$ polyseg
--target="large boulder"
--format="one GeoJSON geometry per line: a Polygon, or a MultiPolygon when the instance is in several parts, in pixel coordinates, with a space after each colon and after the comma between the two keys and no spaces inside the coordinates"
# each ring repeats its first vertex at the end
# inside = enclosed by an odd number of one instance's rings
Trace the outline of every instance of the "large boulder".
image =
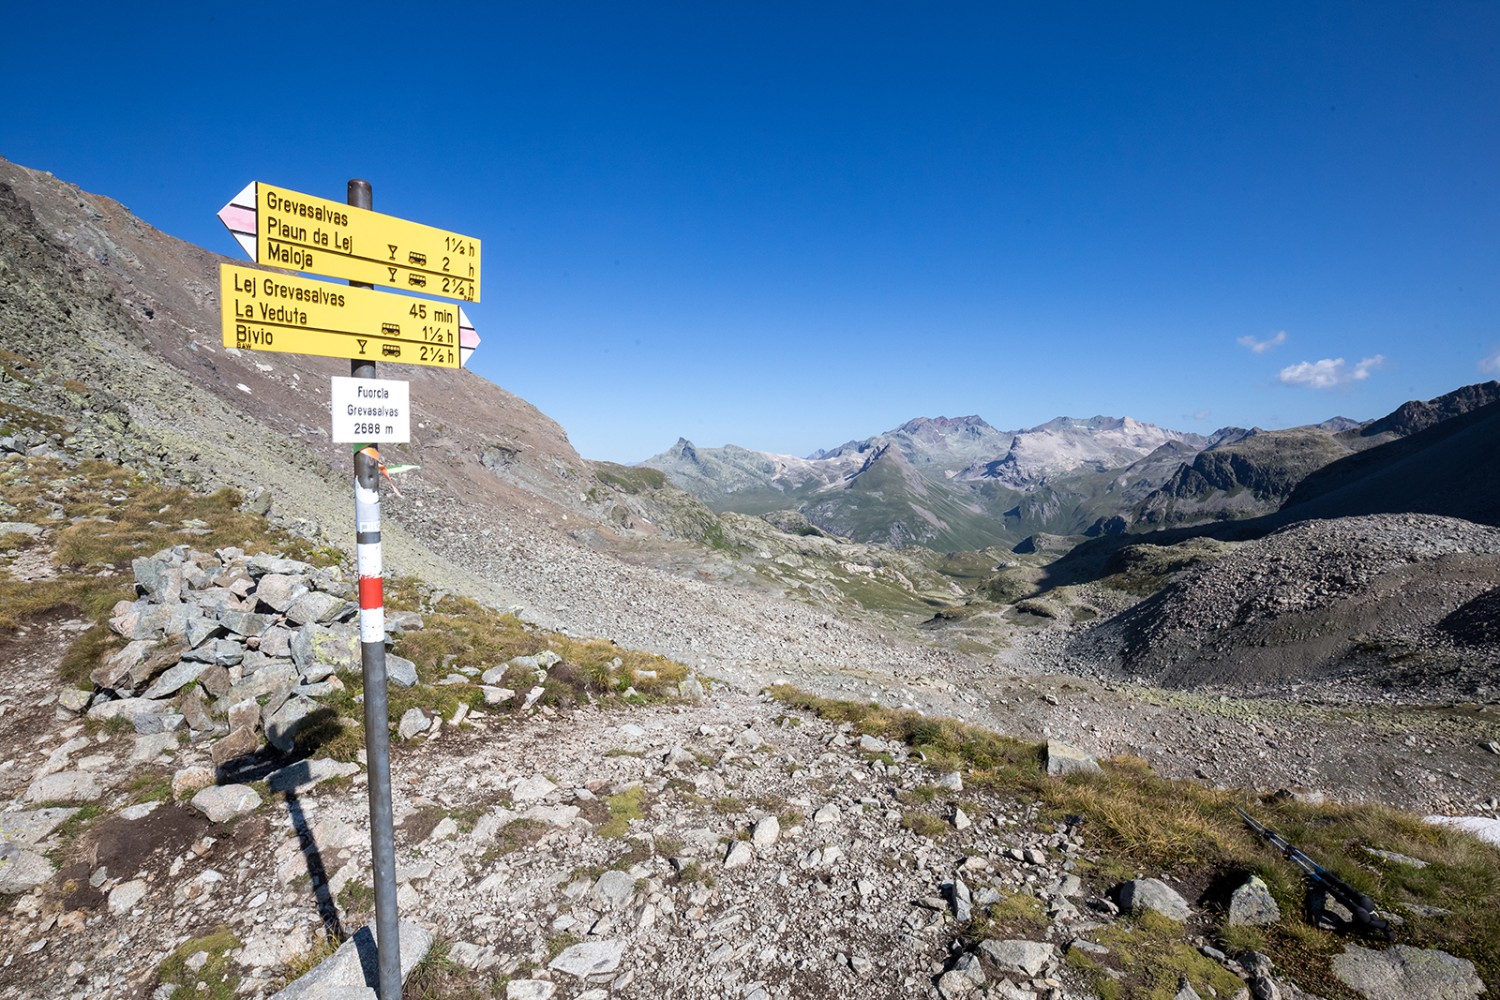
{"type": "Polygon", "coordinates": [[[1097,760],[1081,749],[1056,740],[1049,740],[1047,744],[1047,771],[1049,775],[1058,776],[1074,773],[1097,772],[1101,770],[1097,760]]]}
{"type": "Polygon", "coordinates": [[[195,794],[190,803],[192,807],[203,813],[212,823],[226,823],[256,810],[262,803],[259,794],[248,785],[231,784],[205,788],[195,794]]]}
{"type": "Polygon", "coordinates": [[[1146,910],[1155,912],[1179,922],[1187,920],[1191,911],[1188,903],[1182,896],[1161,880],[1153,878],[1131,880],[1116,886],[1114,891],[1122,911],[1136,913],[1146,910]]]}
{"type": "Polygon", "coordinates": [[[292,636],[290,646],[291,657],[299,673],[310,682],[321,680],[334,673],[359,671],[361,664],[361,650],[358,629],[354,626],[338,626],[328,627],[311,624],[298,629],[292,636]]]}
{"type": "Polygon", "coordinates": [[[1368,1000],[1467,1000],[1485,993],[1485,985],[1478,977],[1473,963],[1436,949],[1420,949],[1401,944],[1381,952],[1350,944],[1331,964],[1332,973],[1342,982],[1368,1000]]]}
{"type": "Polygon", "coordinates": [[[1229,901],[1227,920],[1228,926],[1264,926],[1276,924],[1281,920],[1282,914],[1266,883],[1257,876],[1253,876],[1234,890],[1229,901]]]}

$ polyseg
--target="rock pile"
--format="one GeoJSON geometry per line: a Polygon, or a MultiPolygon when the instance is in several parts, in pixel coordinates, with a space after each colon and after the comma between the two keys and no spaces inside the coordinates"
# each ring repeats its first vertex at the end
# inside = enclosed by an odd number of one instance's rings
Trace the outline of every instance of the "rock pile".
{"type": "MultiPolygon", "coordinates": [[[[125,719],[141,734],[164,734],[163,739],[175,741],[175,732],[184,731],[193,739],[212,738],[211,759],[221,769],[260,750],[266,742],[282,753],[292,751],[300,727],[319,710],[319,700],[345,688],[337,674],[360,669],[360,647],[353,587],[336,568],[317,568],[303,562],[270,555],[250,556],[234,547],[207,554],[181,545],[132,562],[139,599],[116,605],[108,625],[128,643],[90,674],[97,692],[64,691],[63,702],[97,720],[125,719]]],[[[403,686],[416,684],[416,668],[409,660],[387,654],[390,682],[403,686]]],[[[421,629],[421,617],[399,612],[388,619],[392,630],[421,629]]]]}

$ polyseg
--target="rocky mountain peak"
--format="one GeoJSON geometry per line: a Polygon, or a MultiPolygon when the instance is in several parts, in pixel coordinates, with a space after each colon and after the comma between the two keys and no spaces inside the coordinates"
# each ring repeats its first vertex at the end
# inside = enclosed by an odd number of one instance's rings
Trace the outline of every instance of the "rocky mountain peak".
{"type": "Polygon", "coordinates": [[[1417,433],[1452,417],[1467,413],[1500,399],[1500,381],[1492,381],[1465,386],[1427,401],[1416,400],[1408,401],[1386,416],[1368,423],[1357,432],[1360,437],[1404,437],[1417,433]]]}

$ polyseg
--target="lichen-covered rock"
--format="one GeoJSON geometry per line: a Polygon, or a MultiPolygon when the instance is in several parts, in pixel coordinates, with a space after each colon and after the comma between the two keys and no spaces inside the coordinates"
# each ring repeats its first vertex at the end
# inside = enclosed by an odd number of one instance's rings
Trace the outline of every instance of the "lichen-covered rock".
{"type": "Polygon", "coordinates": [[[1176,921],[1185,921],[1191,913],[1188,902],[1178,893],[1159,879],[1149,878],[1129,881],[1118,885],[1114,890],[1122,910],[1129,912],[1138,912],[1142,910],[1151,910],[1176,921]]]}
{"type": "Polygon", "coordinates": [[[1418,997],[1436,1000],[1463,1000],[1481,995],[1486,986],[1479,978],[1473,963],[1437,949],[1421,949],[1401,944],[1381,952],[1350,944],[1342,954],[1333,959],[1331,968],[1336,978],[1368,1000],[1413,1000],[1418,997]]]}

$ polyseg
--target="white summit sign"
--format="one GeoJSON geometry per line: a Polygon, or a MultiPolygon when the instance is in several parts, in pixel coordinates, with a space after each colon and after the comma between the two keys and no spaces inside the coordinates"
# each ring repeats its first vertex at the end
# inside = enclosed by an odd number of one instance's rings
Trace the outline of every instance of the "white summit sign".
{"type": "Polygon", "coordinates": [[[403,381],[333,376],[331,381],[332,441],[336,443],[407,443],[410,438],[409,382],[403,381]]]}

